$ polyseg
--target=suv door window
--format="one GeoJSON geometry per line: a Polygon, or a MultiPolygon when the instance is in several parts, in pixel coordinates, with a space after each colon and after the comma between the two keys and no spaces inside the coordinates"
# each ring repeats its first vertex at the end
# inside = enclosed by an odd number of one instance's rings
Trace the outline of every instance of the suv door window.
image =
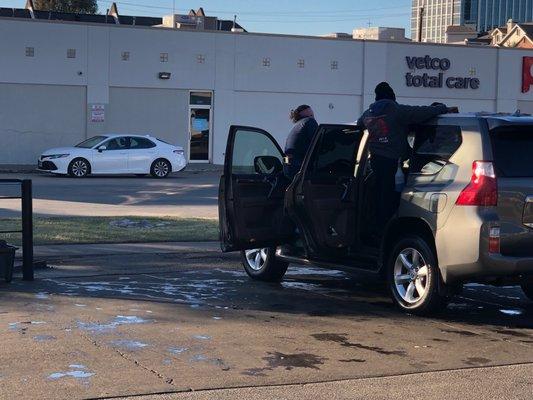
{"type": "Polygon", "coordinates": [[[461,128],[456,125],[421,125],[414,128],[414,139],[409,140],[410,144],[413,148],[409,166],[409,173],[433,174],[438,172],[458,149],[462,142],[461,128]]]}
{"type": "Polygon", "coordinates": [[[130,149],[145,149],[152,148],[156,146],[151,140],[145,138],[135,137],[130,137],[130,149]]]}
{"type": "Polygon", "coordinates": [[[342,126],[331,126],[325,128],[320,137],[318,143],[313,152],[312,159],[307,170],[307,176],[311,178],[323,180],[337,180],[340,178],[354,176],[356,157],[358,150],[361,137],[360,131],[354,127],[342,126]]]}
{"type": "Polygon", "coordinates": [[[231,174],[257,174],[254,165],[254,161],[257,156],[272,156],[278,158],[281,163],[283,162],[283,156],[271,138],[259,131],[237,130],[235,133],[231,169],[231,174]]]}

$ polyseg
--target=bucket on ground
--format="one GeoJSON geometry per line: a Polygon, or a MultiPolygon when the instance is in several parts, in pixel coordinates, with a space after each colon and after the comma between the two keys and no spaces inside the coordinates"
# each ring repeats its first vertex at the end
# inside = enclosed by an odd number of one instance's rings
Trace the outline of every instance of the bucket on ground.
{"type": "Polygon", "coordinates": [[[7,244],[5,240],[0,240],[0,279],[3,277],[7,283],[11,282],[13,275],[14,264],[15,254],[17,247],[7,244]]]}

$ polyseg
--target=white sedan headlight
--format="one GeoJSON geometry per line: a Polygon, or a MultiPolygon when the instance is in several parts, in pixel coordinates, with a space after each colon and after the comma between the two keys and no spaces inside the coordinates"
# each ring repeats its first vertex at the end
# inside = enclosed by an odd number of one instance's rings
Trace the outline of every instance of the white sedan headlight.
{"type": "Polygon", "coordinates": [[[176,149],[178,150],[173,150],[173,153],[179,155],[183,156],[184,154],[184,150],[182,149],[176,149]]]}
{"type": "Polygon", "coordinates": [[[53,154],[51,155],[45,155],[42,157],[49,159],[56,159],[68,157],[71,154],[53,154]]]}

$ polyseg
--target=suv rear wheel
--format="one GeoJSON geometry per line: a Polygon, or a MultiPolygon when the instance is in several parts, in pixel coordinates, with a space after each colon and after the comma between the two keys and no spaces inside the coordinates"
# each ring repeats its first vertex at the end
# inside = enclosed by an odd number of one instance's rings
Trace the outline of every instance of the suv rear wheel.
{"type": "Polygon", "coordinates": [[[252,279],[270,282],[277,282],[281,281],[288,268],[288,263],[277,259],[275,253],[276,248],[261,248],[259,249],[255,249],[245,250],[241,252],[243,266],[246,272],[252,279]]]}
{"type": "Polygon", "coordinates": [[[415,314],[424,315],[434,313],[445,307],[447,298],[439,293],[439,282],[440,276],[435,253],[424,239],[416,235],[412,235],[398,240],[394,246],[387,266],[389,285],[393,299],[398,306],[404,310],[415,314]]]}

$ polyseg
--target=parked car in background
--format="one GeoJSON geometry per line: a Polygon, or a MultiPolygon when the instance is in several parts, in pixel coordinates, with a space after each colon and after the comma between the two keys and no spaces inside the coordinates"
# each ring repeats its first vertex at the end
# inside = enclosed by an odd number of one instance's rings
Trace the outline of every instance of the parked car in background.
{"type": "Polygon", "coordinates": [[[411,146],[410,157],[402,166],[406,179],[397,213],[388,224],[380,241],[373,238],[376,211],[374,198],[375,182],[367,146],[368,133],[357,125],[320,125],[300,171],[291,183],[283,174],[283,152],[272,136],[259,128],[231,126],[225,157],[224,174],[221,178],[219,192],[220,231],[223,251],[241,251],[244,268],[251,278],[266,281],[280,281],[291,263],[310,264],[327,268],[372,272],[387,281],[394,301],[401,309],[418,314],[429,314],[445,306],[452,296],[460,291],[463,283],[477,282],[494,285],[519,284],[527,297],[533,300],[533,165],[530,158],[533,151],[533,117],[497,114],[448,114],[412,128],[409,142],[411,146]]]}
{"type": "Polygon", "coordinates": [[[43,152],[38,161],[38,169],[57,174],[67,174],[73,177],[81,178],[91,174],[128,174],[145,175],[150,174],[156,178],[165,178],[172,172],[182,171],[187,166],[183,148],[169,144],[159,139],[150,136],[109,134],[92,137],[72,147],[51,148],[43,152]]]}

